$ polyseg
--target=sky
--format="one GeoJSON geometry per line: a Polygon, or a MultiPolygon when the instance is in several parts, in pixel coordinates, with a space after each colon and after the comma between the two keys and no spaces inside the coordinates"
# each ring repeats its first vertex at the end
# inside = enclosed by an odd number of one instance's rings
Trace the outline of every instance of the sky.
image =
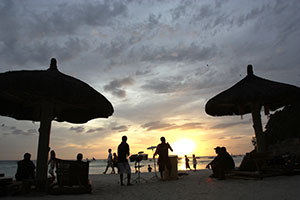
{"type": "MultiPolygon", "coordinates": [[[[152,155],[152,151],[146,148],[160,143],[160,137],[164,136],[174,149],[174,154],[180,155],[184,154],[200,156],[214,155],[214,146],[226,146],[228,151],[233,154],[244,154],[254,149],[251,140],[254,135],[251,115],[215,117],[207,115],[204,108],[207,101],[214,96],[233,85],[246,76],[246,65],[253,64],[255,75],[271,80],[300,86],[300,1],[296,0],[283,1],[267,0],[188,0],[184,1],[176,0],[109,0],[105,1],[65,0],[28,0],[24,1],[10,0],[1,0],[0,5],[0,72],[19,70],[39,70],[48,68],[52,57],[57,59],[59,71],[77,78],[87,83],[106,97],[113,105],[115,112],[107,119],[95,119],[83,124],[77,124],[52,122],[50,146],[60,158],[71,159],[79,152],[83,153],[85,158],[106,158],[108,147],[115,152],[122,136],[127,135],[132,154],[142,151],[152,155]]],[[[0,160],[22,159],[24,152],[30,152],[36,159],[39,122],[22,121],[0,116],[0,160]]],[[[267,117],[262,115],[263,125],[267,122],[267,117]]]]}

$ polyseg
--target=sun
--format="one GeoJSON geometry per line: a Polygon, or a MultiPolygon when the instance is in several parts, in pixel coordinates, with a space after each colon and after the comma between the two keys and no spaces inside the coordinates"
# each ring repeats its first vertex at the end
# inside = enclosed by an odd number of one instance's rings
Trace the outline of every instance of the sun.
{"type": "Polygon", "coordinates": [[[188,154],[194,153],[194,152],[196,145],[194,141],[189,139],[184,138],[179,140],[178,140],[170,145],[173,149],[173,153],[181,157],[185,155],[190,155],[188,154]]]}

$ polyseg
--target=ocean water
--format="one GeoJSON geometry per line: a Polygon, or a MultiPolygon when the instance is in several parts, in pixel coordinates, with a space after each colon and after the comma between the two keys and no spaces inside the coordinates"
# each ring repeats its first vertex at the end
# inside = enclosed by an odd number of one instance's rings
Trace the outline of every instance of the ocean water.
{"type": "MultiPolygon", "coordinates": [[[[6,177],[14,177],[15,174],[17,169],[17,161],[15,160],[0,160],[0,173],[4,173],[6,177]]],[[[89,174],[101,174],[105,171],[106,165],[106,160],[102,159],[98,159],[100,160],[90,161],[89,174]]],[[[211,156],[203,156],[201,157],[197,157],[197,169],[205,169],[206,165],[215,157],[211,156]]],[[[154,161],[151,157],[151,159],[143,160],[140,163],[143,167],[140,168],[141,172],[148,172],[148,164],[152,167],[154,172],[154,161]]],[[[183,158],[179,158],[178,161],[178,170],[185,170],[185,159],[183,158]]],[[[239,156],[233,156],[234,161],[236,166],[239,166],[241,162],[243,157],[242,155],[237,155],[239,156]]],[[[130,162],[132,173],[136,172],[134,166],[134,162],[130,162]]],[[[189,163],[191,167],[193,167],[192,162],[192,158],[190,158],[189,157],[190,161],[189,163]]],[[[109,168],[107,172],[107,173],[111,173],[111,168],[109,168]]],[[[156,170],[158,171],[158,166],[156,166],[156,170]]],[[[36,164],[35,160],[33,162],[36,164]]],[[[155,162],[157,161],[156,159],[155,162]]]]}

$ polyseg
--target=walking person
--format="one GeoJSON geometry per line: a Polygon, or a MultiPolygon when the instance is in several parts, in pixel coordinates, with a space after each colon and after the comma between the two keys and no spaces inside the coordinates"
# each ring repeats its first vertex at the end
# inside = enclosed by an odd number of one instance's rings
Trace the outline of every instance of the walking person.
{"type": "Polygon", "coordinates": [[[193,155],[193,164],[194,172],[196,172],[197,162],[197,160],[194,153],[193,155]]]}
{"type": "Polygon", "coordinates": [[[189,163],[189,159],[188,159],[187,155],[185,155],[185,159],[186,171],[187,169],[191,170],[189,163]]]}
{"type": "Polygon", "coordinates": [[[113,168],[112,169],[112,172],[110,173],[115,174],[115,173],[113,165],[113,160],[111,151],[113,150],[109,149],[108,150],[108,154],[109,152],[107,160],[107,165],[105,171],[104,170],[103,174],[107,174],[106,173],[109,167],[113,168]]]}
{"type": "Polygon", "coordinates": [[[127,159],[130,154],[130,151],[129,146],[127,143],[127,136],[123,136],[122,138],[122,142],[121,143],[118,147],[118,162],[120,177],[120,183],[122,187],[124,185],[123,180],[123,173],[127,173],[127,184],[128,186],[133,185],[130,183],[131,175],[131,169],[127,159]]]}

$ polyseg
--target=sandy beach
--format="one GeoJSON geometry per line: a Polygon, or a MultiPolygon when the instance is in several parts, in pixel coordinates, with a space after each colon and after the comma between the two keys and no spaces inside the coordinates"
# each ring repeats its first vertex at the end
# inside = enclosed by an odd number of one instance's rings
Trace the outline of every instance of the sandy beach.
{"type": "MultiPolygon", "coordinates": [[[[33,199],[47,199],[52,200],[65,199],[89,199],[94,200],[105,199],[114,200],[125,199],[138,200],[143,199],[147,200],[164,199],[172,199],[176,200],[183,199],[189,200],[202,199],[244,199],[248,200],[253,199],[257,200],[262,199],[283,200],[281,199],[290,200],[299,199],[299,190],[300,176],[281,176],[264,178],[263,180],[246,180],[234,179],[218,180],[209,178],[210,170],[200,170],[196,172],[191,171],[186,173],[189,175],[180,176],[178,180],[163,181],[153,178],[155,173],[142,173],[141,177],[147,180],[147,182],[143,181],[139,183],[135,183],[131,186],[119,186],[119,176],[115,174],[90,175],[93,190],[91,194],[73,195],[44,195],[32,194],[25,196],[6,197],[3,199],[24,199],[28,200],[33,199]]],[[[138,176],[133,173],[133,180],[138,176]]]]}

